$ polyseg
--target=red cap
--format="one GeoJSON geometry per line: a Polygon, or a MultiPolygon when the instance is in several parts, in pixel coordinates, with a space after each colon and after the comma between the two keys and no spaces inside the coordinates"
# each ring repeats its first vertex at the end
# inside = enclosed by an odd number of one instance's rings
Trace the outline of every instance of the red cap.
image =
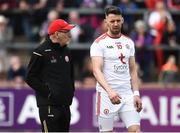
{"type": "Polygon", "coordinates": [[[48,28],[48,34],[52,34],[56,32],[56,31],[63,30],[70,30],[76,26],[71,24],[70,24],[65,21],[61,19],[56,19],[58,20],[53,20],[55,21],[51,22],[48,28]]]}

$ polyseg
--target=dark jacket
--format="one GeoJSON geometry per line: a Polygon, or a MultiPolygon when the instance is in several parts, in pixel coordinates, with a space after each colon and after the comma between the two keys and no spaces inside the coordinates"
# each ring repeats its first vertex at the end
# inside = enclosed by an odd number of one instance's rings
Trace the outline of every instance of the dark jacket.
{"type": "Polygon", "coordinates": [[[34,89],[36,93],[37,105],[40,106],[45,106],[50,105],[54,106],[65,105],[69,105],[72,103],[72,99],[74,95],[74,81],[73,72],[72,59],[68,47],[61,47],[60,44],[53,44],[49,38],[47,38],[47,40],[36,49],[34,50],[30,61],[28,67],[26,79],[27,84],[33,89],[34,89]]]}

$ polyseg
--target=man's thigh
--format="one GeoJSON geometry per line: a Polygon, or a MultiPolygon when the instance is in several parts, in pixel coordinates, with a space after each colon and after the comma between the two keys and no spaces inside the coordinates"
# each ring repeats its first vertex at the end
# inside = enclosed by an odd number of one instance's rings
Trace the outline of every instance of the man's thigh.
{"type": "Polygon", "coordinates": [[[124,124],[125,124],[126,128],[127,128],[131,127],[129,126],[140,125],[140,115],[137,111],[133,110],[132,111],[128,111],[119,113],[119,115],[124,124]]]}
{"type": "Polygon", "coordinates": [[[98,117],[98,122],[99,130],[100,132],[104,132],[113,131],[113,129],[114,117],[110,118],[106,118],[99,116],[98,117]]]}
{"type": "Polygon", "coordinates": [[[133,95],[128,95],[126,96],[122,96],[124,97],[124,101],[123,101],[124,103],[122,107],[119,111],[119,116],[124,123],[127,128],[134,125],[140,125],[140,115],[136,110],[135,106],[134,105],[134,99],[133,95]]]}
{"type": "Polygon", "coordinates": [[[120,107],[121,107],[120,103],[119,105],[113,105],[109,99],[108,95],[107,94],[98,92],[96,96],[97,96],[96,99],[96,113],[98,117],[99,130],[102,131],[112,131],[113,129],[114,118],[117,114],[120,107]]]}
{"type": "Polygon", "coordinates": [[[53,107],[51,106],[49,110],[49,107],[40,107],[39,109],[39,113],[42,126],[42,131],[57,132],[67,132],[69,131],[70,115],[70,111],[69,107],[53,107]]]}
{"type": "Polygon", "coordinates": [[[107,94],[105,93],[97,92],[96,95],[96,115],[98,115],[105,118],[109,118],[112,114],[117,113],[120,108],[121,108],[122,104],[115,104],[117,105],[112,104],[107,94]]]}

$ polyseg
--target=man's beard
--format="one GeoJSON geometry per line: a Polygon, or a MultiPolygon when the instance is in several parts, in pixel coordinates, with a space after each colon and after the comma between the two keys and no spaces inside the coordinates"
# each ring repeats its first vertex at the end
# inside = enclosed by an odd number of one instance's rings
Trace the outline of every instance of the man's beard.
{"type": "Polygon", "coordinates": [[[113,31],[115,30],[111,30],[111,32],[113,35],[117,35],[122,31],[120,29],[118,30],[113,31]]]}

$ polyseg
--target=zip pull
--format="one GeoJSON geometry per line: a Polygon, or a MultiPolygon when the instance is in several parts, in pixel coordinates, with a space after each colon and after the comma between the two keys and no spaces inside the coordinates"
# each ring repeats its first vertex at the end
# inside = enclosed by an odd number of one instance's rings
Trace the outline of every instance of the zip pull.
{"type": "Polygon", "coordinates": [[[52,113],[51,112],[50,106],[48,106],[48,114],[52,113]]]}
{"type": "Polygon", "coordinates": [[[48,107],[48,117],[54,117],[53,113],[52,115],[51,113],[51,109],[49,105],[48,107]]]}

